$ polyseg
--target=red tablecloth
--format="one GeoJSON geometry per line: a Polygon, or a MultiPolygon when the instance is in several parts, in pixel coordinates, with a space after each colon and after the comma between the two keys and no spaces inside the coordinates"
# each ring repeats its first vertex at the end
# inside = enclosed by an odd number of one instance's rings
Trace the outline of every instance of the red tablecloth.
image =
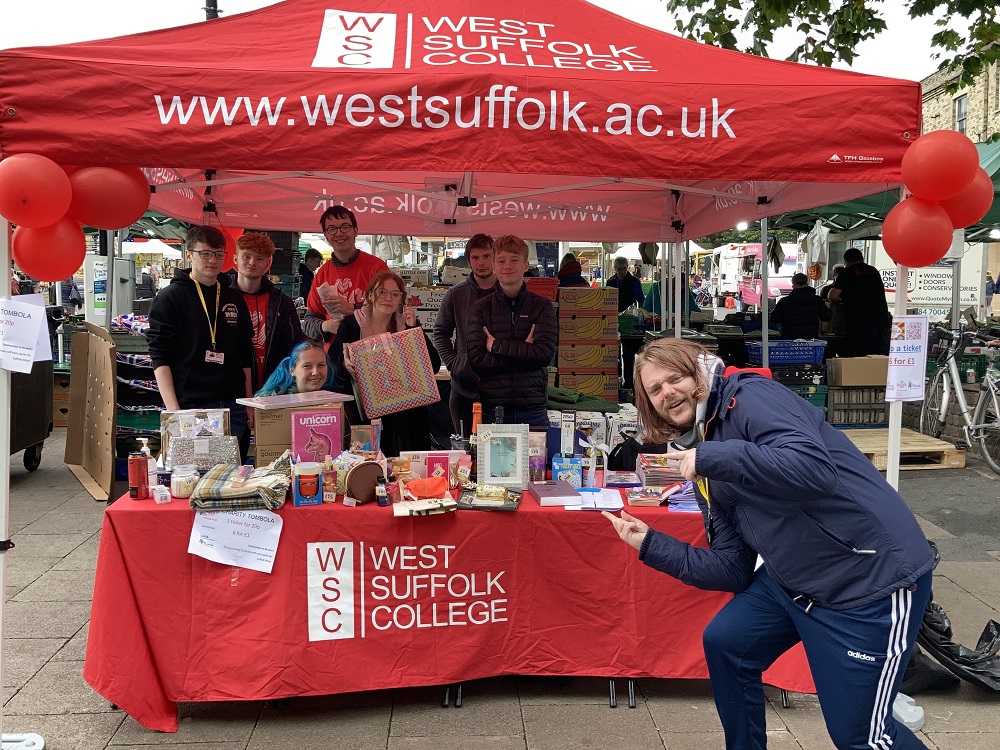
{"type": "MultiPolygon", "coordinates": [[[[706,678],[701,631],[730,595],[691,588],[642,565],[599,513],[539,507],[527,496],[518,512],[461,511],[437,516],[399,519],[374,504],[355,508],[333,505],[282,508],[282,535],[271,575],[218,564],[187,553],[194,512],[182,501],[162,505],[124,498],[108,508],[103,524],[83,679],[150,730],[177,731],[176,701],[253,700],[448,683],[504,674],[587,675],[614,677],[706,678]]],[[[705,544],[701,515],[643,508],[632,511],[654,527],[693,542],[705,544]]],[[[796,691],[813,692],[813,684],[800,645],[781,658],[765,676],[769,683],[796,691]]]]}

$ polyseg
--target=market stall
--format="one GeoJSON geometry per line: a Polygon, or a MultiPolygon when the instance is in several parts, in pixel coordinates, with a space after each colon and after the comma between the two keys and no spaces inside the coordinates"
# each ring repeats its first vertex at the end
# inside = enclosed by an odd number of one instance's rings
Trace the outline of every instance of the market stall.
{"type": "MultiPolygon", "coordinates": [[[[462,511],[424,518],[395,518],[390,510],[373,504],[356,508],[333,505],[283,508],[281,541],[271,574],[221,565],[187,553],[194,513],[183,500],[164,505],[121,499],[105,515],[83,677],[96,690],[150,729],[177,731],[176,702],[224,700],[254,700],[449,683],[505,674],[578,675],[706,679],[701,630],[731,595],[695,590],[642,565],[609,531],[601,514],[539,507],[527,496],[517,513],[462,511]]],[[[633,512],[679,538],[705,544],[701,515],[638,507],[633,512]]],[[[764,676],[768,683],[806,693],[813,689],[801,645],[782,657],[764,676]]]]}

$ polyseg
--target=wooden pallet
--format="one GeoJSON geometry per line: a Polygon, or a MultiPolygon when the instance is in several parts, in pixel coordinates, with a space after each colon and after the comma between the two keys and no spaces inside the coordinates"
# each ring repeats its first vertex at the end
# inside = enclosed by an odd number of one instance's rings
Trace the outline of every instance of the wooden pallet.
{"type": "MultiPolygon", "coordinates": [[[[918,433],[913,430],[905,428],[901,430],[900,470],[965,468],[965,450],[956,448],[953,444],[918,433]]],[[[885,472],[888,462],[888,429],[849,429],[842,431],[862,453],[871,460],[877,469],[885,472]]]]}

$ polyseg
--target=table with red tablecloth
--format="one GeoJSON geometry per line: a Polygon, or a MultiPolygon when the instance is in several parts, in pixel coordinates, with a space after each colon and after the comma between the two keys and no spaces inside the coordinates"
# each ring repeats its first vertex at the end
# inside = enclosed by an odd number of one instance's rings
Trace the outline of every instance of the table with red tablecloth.
{"type": "MultiPolygon", "coordinates": [[[[375,504],[350,508],[340,504],[280,509],[283,526],[271,574],[211,562],[187,552],[195,513],[182,500],[162,505],[125,497],[108,507],[102,529],[84,673],[90,686],[151,730],[177,731],[176,702],[266,699],[450,683],[505,674],[680,678],[707,678],[701,631],[731,595],[694,589],[643,565],[599,513],[540,507],[527,495],[516,512],[462,510],[435,516],[398,518],[375,504]]],[[[705,544],[701,514],[673,512],[662,508],[632,508],[633,513],[656,528],[697,544],[705,544]]],[[[764,676],[771,685],[808,693],[814,689],[801,646],[795,647],[764,676]]]]}

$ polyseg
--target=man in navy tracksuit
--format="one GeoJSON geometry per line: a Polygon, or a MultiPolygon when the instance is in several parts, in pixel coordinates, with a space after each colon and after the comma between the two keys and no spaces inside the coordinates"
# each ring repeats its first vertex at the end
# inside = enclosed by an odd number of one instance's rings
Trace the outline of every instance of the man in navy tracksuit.
{"type": "Polygon", "coordinates": [[[681,473],[699,484],[710,547],[694,547],[650,528],[622,511],[621,519],[606,513],[623,539],[637,549],[642,562],[698,588],[731,591],[736,594],[705,629],[704,645],[716,703],[725,732],[727,749],[766,748],[765,705],[761,673],[796,642],[803,642],[828,730],[837,748],[896,749],[926,748],[909,729],[893,720],[891,709],[930,594],[932,551],[906,503],[845,436],[825,422],[823,413],[779,383],[749,372],[723,377],[719,361],[691,342],[663,339],[648,345],[635,359],[636,402],[647,440],[662,443],[672,439],[681,473]]]}

